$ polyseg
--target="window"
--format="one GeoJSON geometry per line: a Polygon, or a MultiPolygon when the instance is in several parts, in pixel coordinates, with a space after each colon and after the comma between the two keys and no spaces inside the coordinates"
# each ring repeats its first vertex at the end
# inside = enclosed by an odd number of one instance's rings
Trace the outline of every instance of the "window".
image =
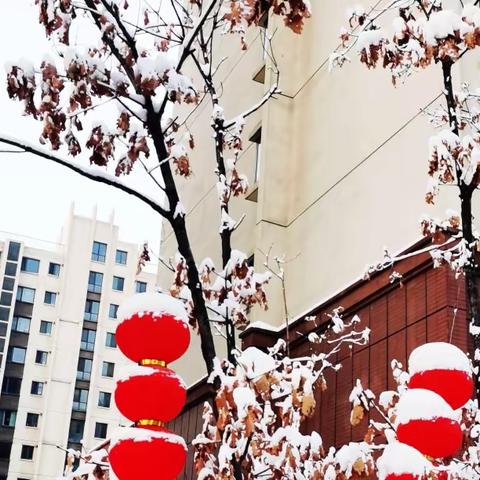
{"type": "Polygon", "coordinates": [[[94,433],[95,438],[105,439],[107,436],[107,431],[108,425],[104,423],[96,422],[95,427],[95,435],[94,433]]]}
{"type": "Polygon", "coordinates": [[[50,305],[55,305],[56,301],[57,293],[46,291],[44,297],[44,303],[50,305]]]}
{"type": "Polygon", "coordinates": [[[86,381],[90,380],[92,368],[92,360],[90,359],[83,358],[79,358],[77,369],[77,374],[76,378],[79,380],[83,380],[86,381]]]}
{"type": "Polygon", "coordinates": [[[5,275],[11,276],[15,276],[16,275],[17,267],[17,263],[9,262],[6,263],[5,271],[5,275]]]}
{"type": "Polygon", "coordinates": [[[42,395],[43,393],[44,386],[44,382],[34,381],[32,381],[31,390],[31,394],[36,395],[42,395]]]}
{"type": "Polygon", "coordinates": [[[251,142],[255,143],[255,168],[254,179],[255,183],[258,183],[260,171],[261,159],[261,148],[262,130],[260,127],[250,138],[251,142]]]}
{"type": "Polygon", "coordinates": [[[112,348],[116,348],[117,346],[114,333],[108,332],[107,331],[106,337],[106,341],[105,346],[108,347],[112,348]]]}
{"type": "MultiPolygon", "coordinates": [[[[10,459],[10,455],[11,451],[12,442],[10,439],[10,442],[0,442],[0,458],[3,459],[10,459]]],[[[4,477],[5,479],[7,478],[5,477],[4,477]]]]}
{"type": "Polygon", "coordinates": [[[18,332],[25,333],[29,333],[31,319],[27,317],[19,316],[15,316],[13,317],[12,326],[12,330],[18,332]]]}
{"type": "Polygon", "coordinates": [[[114,363],[104,361],[102,365],[102,376],[107,377],[113,378],[114,374],[114,367],[115,367],[114,363]]]}
{"type": "Polygon", "coordinates": [[[74,392],[73,406],[73,410],[78,411],[85,412],[87,407],[88,394],[88,390],[76,388],[74,392]]]}
{"type": "Polygon", "coordinates": [[[93,351],[94,349],[96,335],[96,331],[95,330],[87,329],[83,329],[82,331],[81,344],[81,349],[89,351],[93,351]]]}
{"type": "Polygon", "coordinates": [[[84,319],[85,320],[95,322],[98,320],[98,316],[100,304],[98,301],[88,300],[87,298],[85,306],[84,319]]]}
{"type": "Polygon", "coordinates": [[[20,252],[20,243],[16,242],[10,242],[8,252],[8,257],[7,255],[8,260],[18,261],[20,252]]]}
{"type": "Polygon", "coordinates": [[[29,427],[34,427],[34,428],[38,427],[39,415],[39,414],[28,412],[26,418],[26,426],[29,427]]]}
{"type": "Polygon", "coordinates": [[[109,318],[114,319],[118,318],[117,317],[118,311],[119,306],[115,304],[110,304],[109,307],[109,318]]]}
{"type": "Polygon", "coordinates": [[[2,427],[15,427],[16,420],[16,416],[17,412],[13,410],[9,410],[5,409],[6,410],[0,410],[0,423],[2,427]]]}
{"type": "Polygon", "coordinates": [[[72,419],[70,423],[69,434],[68,440],[71,442],[76,443],[80,443],[83,437],[84,427],[84,423],[86,423],[82,420],[78,420],[72,419]]]}
{"type": "Polygon", "coordinates": [[[103,275],[102,273],[90,271],[89,276],[88,288],[88,292],[97,293],[101,293],[101,291],[103,280],[103,275]]]}
{"type": "Polygon", "coordinates": [[[52,329],[52,322],[43,320],[41,320],[39,331],[41,334],[50,335],[51,335],[52,329]]]}
{"type": "Polygon", "coordinates": [[[25,364],[26,349],[21,347],[10,346],[8,349],[7,358],[7,362],[21,364],[25,364]]]}
{"type": "Polygon", "coordinates": [[[20,393],[21,383],[22,379],[21,378],[11,377],[4,377],[3,383],[2,386],[2,394],[15,395],[19,395],[20,393]]]}
{"type": "Polygon", "coordinates": [[[0,307],[0,320],[7,321],[8,321],[9,315],[10,310],[9,309],[4,307],[0,307]]]}
{"type": "Polygon", "coordinates": [[[98,406],[100,407],[109,408],[111,404],[111,393],[107,392],[100,391],[99,393],[98,406]]]}
{"type": "Polygon", "coordinates": [[[49,264],[48,274],[53,276],[57,276],[57,278],[60,274],[60,264],[59,264],[51,262],[49,264]]]}
{"type": "Polygon", "coordinates": [[[10,306],[12,302],[12,293],[7,292],[3,291],[0,295],[0,303],[1,305],[10,306]]]}
{"type": "Polygon", "coordinates": [[[106,258],[106,254],[107,246],[106,244],[100,242],[94,241],[92,249],[92,254],[91,259],[94,261],[101,262],[105,262],[106,258]]]}
{"type": "Polygon", "coordinates": [[[128,255],[126,251],[118,250],[116,250],[116,260],[115,260],[117,264],[125,265],[127,262],[127,255],[128,255]]]}
{"type": "Polygon", "coordinates": [[[48,357],[48,352],[39,350],[37,350],[36,353],[35,359],[35,363],[43,365],[46,365],[48,357]]]}
{"type": "Polygon", "coordinates": [[[34,447],[30,445],[22,445],[21,455],[21,459],[28,460],[32,460],[33,458],[34,451],[34,447]]]}
{"type": "Polygon", "coordinates": [[[2,290],[13,291],[15,282],[15,280],[14,278],[4,277],[2,290]]]}
{"type": "Polygon", "coordinates": [[[145,282],[139,281],[135,281],[135,289],[136,293],[141,293],[146,292],[147,288],[147,283],[145,282]]]}
{"type": "Polygon", "coordinates": [[[0,322],[0,337],[6,337],[7,329],[8,324],[5,322],[0,322]]]}
{"type": "Polygon", "coordinates": [[[115,290],[119,291],[123,291],[124,287],[124,278],[116,276],[113,277],[112,289],[115,290]]]}
{"type": "Polygon", "coordinates": [[[35,289],[30,288],[21,286],[19,286],[17,292],[16,300],[25,303],[33,304],[34,303],[35,293],[35,289]]]}
{"type": "Polygon", "coordinates": [[[21,266],[21,271],[23,272],[34,273],[38,273],[39,271],[40,262],[39,260],[27,257],[23,257],[22,259],[21,266]]]}

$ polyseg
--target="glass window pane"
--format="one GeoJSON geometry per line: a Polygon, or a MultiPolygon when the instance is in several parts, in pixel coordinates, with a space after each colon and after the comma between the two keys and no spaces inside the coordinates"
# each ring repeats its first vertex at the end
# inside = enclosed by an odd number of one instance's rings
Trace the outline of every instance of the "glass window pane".
{"type": "Polygon", "coordinates": [[[78,420],[72,419],[70,423],[69,436],[69,441],[72,442],[76,443],[80,443],[83,437],[84,427],[84,423],[86,423],[82,420],[78,420]]]}
{"type": "Polygon", "coordinates": [[[109,309],[109,318],[114,319],[118,318],[117,317],[118,311],[119,306],[115,304],[110,304],[109,309]]]}
{"type": "Polygon", "coordinates": [[[94,436],[97,438],[105,439],[107,437],[107,433],[108,425],[104,423],[102,423],[96,422],[95,427],[95,432],[94,436]]]}
{"type": "Polygon", "coordinates": [[[23,364],[25,363],[26,349],[21,347],[10,346],[8,350],[7,357],[7,361],[12,363],[23,364]]]}
{"type": "Polygon", "coordinates": [[[7,255],[8,260],[11,260],[16,261],[19,259],[20,249],[20,243],[16,242],[10,242],[8,252],[8,257],[7,255]]]}
{"type": "Polygon", "coordinates": [[[135,289],[136,293],[141,293],[146,292],[147,288],[147,282],[137,281],[135,283],[135,289]]]}
{"type": "Polygon", "coordinates": [[[43,390],[44,384],[43,382],[36,381],[32,381],[31,390],[31,394],[37,395],[41,395],[43,394],[43,390]]]}
{"type": "Polygon", "coordinates": [[[124,278],[116,276],[113,277],[113,282],[112,286],[113,290],[122,291],[123,291],[124,287],[124,278]]]}
{"type": "Polygon", "coordinates": [[[35,290],[31,288],[19,286],[17,290],[17,295],[16,299],[21,302],[33,304],[34,302],[35,294],[35,290]]]}
{"type": "Polygon", "coordinates": [[[10,306],[12,302],[12,293],[8,292],[2,291],[0,295],[0,303],[1,305],[10,306]]]}
{"type": "Polygon", "coordinates": [[[90,271],[89,275],[88,290],[89,292],[96,293],[101,293],[101,291],[103,280],[103,274],[99,272],[96,272],[90,271]]]}
{"type": "Polygon", "coordinates": [[[26,426],[31,427],[36,427],[38,426],[39,414],[33,413],[27,413],[26,422],[26,426]]]}
{"type": "Polygon", "coordinates": [[[5,275],[11,276],[15,276],[16,275],[17,267],[17,263],[9,262],[6,263],[5,271],[5,275]]]}
{"type": "Polygon", "coordinates": [[[82,329],[81,349],[89,351],[93,351],[95,343],[96,333],[94,330],[86,329],[82,329]]]}
{"type": "Polygon", "coordinates": [[[98,406],[106,408],[109,408],[111,403],[111,393],[107,392],[104,392],[100,391],[99,393],[99,397],[98,406]]]}
{"type": "Polygon", "coordinates": [[[29,333],[31,319],[27,317],[15,316],[13,317],[12,326],[12,330],[23,333],[29,333]]]}
{"type": "Polygon", "coordinates": [[[40,324],[40,333],[48,335],[51,335],[52,329],[52,322],[42,320],[40,324]]]}
{"type": "Polygon", "coordinates": [[[100,304],[99,302],[90,300],[86,300],[84,316],[84,320],[95,322],[98,320],[98,316],[100,304]]]}
{"type": "Polygon", "coordinates": [[[106,258],[106,255],[107,245],[103,243],[94,241],[92,249],[92,257],[91,257],[93,261],[101,262],[105,262],[106,258]]]}
{"type": "Polygon", "coordinates": [[[4,277],[2,290],[13,291],[15,282],[15,279],[13,278],[8,277],[4,277]]]}
{"type": "Polygon", "coordinates": [[[118,250],[116,252],[116,263],[118,264],[125,265],[127,262],[127,255],[128,255],[126,251],[118,250]]]}
{"type": "Polygon", "coordinates": [[[60,264],[59,264],[51,262],[50,261],[48,273],[51,275],[55,276],[59,276],[60,272],[60,264]]]}
{"type": "Polygon", "coordinates": [[[39,271],[40,262],[39,260],[27,257],[23,257],[22,259],[21,266],[21,271],[23,272],[34,273],[38,273],[39,271]]]}
{"type": "Polygon", "coordinates": [[[44,297],[44,303],[50,305],[55,305],[56,301],[56,298],[57,294],[53,292],[46,291],[44,297]]]}
{"type": "Polygon", "coordinates": [[[117,344],[116,343],[115,335],[113,333],[109,332],[107,332],[106,337],[106,346],[112,348],[116,348],[117,344]]]}

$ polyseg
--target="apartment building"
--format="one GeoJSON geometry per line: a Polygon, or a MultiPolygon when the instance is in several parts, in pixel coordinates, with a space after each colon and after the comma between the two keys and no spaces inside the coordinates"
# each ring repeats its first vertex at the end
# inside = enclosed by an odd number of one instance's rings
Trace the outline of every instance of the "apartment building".
{"type": "Polygon", "coordinates": [[[136,275],[139,246],[121,241],[118,226],[111,221],[107,222],[75,215],[72,209],[62,234],[61,242],[45,249],[31,247],[28,242],[11,238],[0,244],[0,378],[2,387],[0,398],[0,479],[17,480],[44,480],[58,478],[64,467],[67,447],[81,450],[81,440],[87,449],[99,443],[109,435],[110,429],[125,423],[113,403],[114,375],[118,368],[127,361],[115,346],[116,310],[124,297],[154,287],[155,276],[146,272],[136,275]]]}

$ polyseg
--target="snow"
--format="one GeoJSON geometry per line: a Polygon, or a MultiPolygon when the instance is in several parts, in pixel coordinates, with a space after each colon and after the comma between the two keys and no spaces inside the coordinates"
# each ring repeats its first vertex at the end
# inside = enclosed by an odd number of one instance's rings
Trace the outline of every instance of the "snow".
{"type": "MultiPolygon", "coordinates": [[[[158,369],[146,366],[132,365],[128,365],[118,368],[118,374],[116,374],[116,381],[119,382],[126,381],[133,377],[154,375],[154,374],[158,373],[158,369]]],[[[180,377],[176,373],[169,369],[164,369],[162,373],[164,376],[168,376],[177,378],[182,386],[186,387],[180,377]]]]}
{"type": "Polygon", "coordinates": [[[179,201],[178,201],[175,209],[173,217],[174,219],[178,217],[178,216],[183,217],[186,215],[186,211],[184,205],[179,201]]]}
{"type": "Polygon", "coordinates": [[[408,363],[410,375],[421,372],[437,369],[463,371],[471,375],[472,370],[470,361],[464,352],[454,345],[442,342],[431,342],[423,345],[414,349],[410,355],[408,363]]]}
{"type": "Polygon", "coordinates": [[[457,30],[462,35],[463,35],[471,30],[471,27],[463,21],[459,15],[450,10],[445,9],[437,12],[432,12],[428,20],[423,27],[424,38],[428,45],[437,45],[437,40],[444,39],[451,35],[453,36],[457,30]]]}
{"type": "Polygon", "coordinates": [[[354,443],[356,442],[351,442],[347,445],[343,445],[338,451],[335,458],[346,478],[350,478],[351,477],[354,464],[360,459],[367,463],[369,456],[370,446],[364,442],[354,443]]]}
{"type": "Polygon", "coordinates": [[[272,357],[255,347],[249,347],[242,352],[237,358],[237,362],[245,369],[247,377],[251,379],[258,377],[276,369],[276,362],[272,357]]]}
{"type": "Polygon", "coordinates": [[[428,420],[438,418],[445,418],[457,421],[458,415],[448,404],[444,399],[437,394],[431,391],[423,389],[412,389],[407,391],[401,396],[396,408],[396,425],[407,423],[411,420],[428,420]]]}
{"type": "Polygon", "coordinates": [[[431,470],[432,464],[418,451],[412,447],[401,443],[394,443],[386,446],[381,457],[377,461],[378,474],[379,480],[385,480],[388,475],[393,474],[400,474],[409,473],[415,476],[423,477],[425,473],[431,470]]]}
{"type": "Polygon", "coordinates": [[[166,294],[153,292],[143,292],[132,296],[123,302],[119,307],[117,315],[119,323],[131,318],[134,314],[141,316],[148,313],[159,317],[163,314],[167,314],[171,315],[177,319],[188,324],[188,317],[186,309],[181,301],[166,294]]]}
{"type": "Polygon", "coordinates": [[[356,47],[358,52],[362,52],[364,49],[368,52],[371,46],[379,46],[384,38],[383,30],[379,29],[374,30],[365,30],[359,33],[356,47]]]}
{"type": "Polygon", "coordinates": [[[110,450],[117,444],[125,440],[132,440],[135,442],[150,442],[156,439],[162,439],[171,443],[175,443],[183,446],[186,451],[188,449],[183,438],[168,431],[156,431],[143,428],[125,427],[118,427],[113,433],[111,439],[110,450]]]}
{"type": "Polygon", "coordinates": [[[253,406],[257,403],[254,392],[250,387],[238,387],[233,390],[233,398],[237,407],[237,411],[239,419],[243,418],[247,415],[248,411],[248,407],[253,406]]]}

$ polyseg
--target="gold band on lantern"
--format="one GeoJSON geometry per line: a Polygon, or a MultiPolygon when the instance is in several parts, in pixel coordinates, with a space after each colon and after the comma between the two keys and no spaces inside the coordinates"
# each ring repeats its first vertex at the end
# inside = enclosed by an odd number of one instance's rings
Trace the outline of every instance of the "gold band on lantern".
{"type": "Polygon", "coordinates": [[[139,363],[139,365],[144,366],[149,366],[149,365],[165,367],[167,366],[167,363],[166,362],[162,360],[152,359],[142,359],[139,363]]]}
{"type": "Polygon", "coordinates": [[[136,422],[136,426],[154,426],[163,427],[164,425],[164,423],[160,421],[156,420],[148,419],[141,419],[136,422]]]}

